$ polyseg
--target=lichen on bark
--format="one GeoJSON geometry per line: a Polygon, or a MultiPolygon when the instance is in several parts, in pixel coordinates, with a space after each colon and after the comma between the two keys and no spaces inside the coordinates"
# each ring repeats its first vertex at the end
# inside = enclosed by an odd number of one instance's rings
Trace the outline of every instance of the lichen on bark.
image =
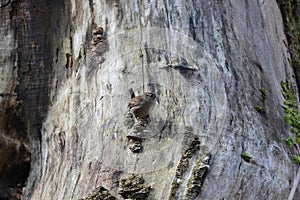
{"type": "Polygon", "coordinates": [[[204,145],[200,145],[199,138],[191,132],[187,134],[184,143],[186,143],[187,147],[183,149],[181,157],[177,165],[175,175],[171,186],[169,199],[182,199],[186,200],[190,199],[194,199],[201,193],[201,189],[204,182],[206,176],[208,172],[209,166],[210,153],[208,147],[204,145]]]}
{"type": "Polygon", "coordinates": [[[96,188],[91,194],[86,197],[86,198],[80,200],[116,200],[116,198],[110,194],[108,190],[102,186],[100,186],[96,188]]]}
{"type": "Polygon", "coordinates": [[[142,200],[147,199],[148,196],[151,190],[151,186],[147,186],[145,185],[145,181],[141,175],[137,175],[133,174],[129,176],[120,180],[119,190],[119,194],[125,199],[142,200]]]}

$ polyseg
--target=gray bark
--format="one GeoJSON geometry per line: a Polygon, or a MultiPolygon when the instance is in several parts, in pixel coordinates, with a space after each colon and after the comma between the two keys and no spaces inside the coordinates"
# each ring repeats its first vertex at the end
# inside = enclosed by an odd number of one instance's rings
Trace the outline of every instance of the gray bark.
{"type": "Polygon", "coordinates": [[[116,198],[123,199],[128,193],[126,183],[138,181],[140,197],[151,199],[287,199],[298,168],[289,158],[290,151],[283,142],[290,134],[282,118],[283,114],[280,81],[287,80],[296,88],[282,25],[282,18],[275,0],[241,1],[207,1],[203,0],[177,1],[120,1],[116,0],[86,1],[81,0],[63,1],[50,1],[2,1],[0,5],[1,37],[0,45],[1,93],[1,105],[0,154],[18,152],[19,157],[11,157],[7,162],[1,161],[0,172],[4,174],[7,165],[18,166],[18,162],[28,164],[30,158],[30,169],[13,167],[11,171],[27,170],[28,174],[11,184],[8,178],[0,180],[4,198],[14,194],[9,188],[22,188],[23,199],[84,199],[99,186],[116,198]],[[130,117],[127,106],[131,98],[130,87],[136,96],[149,91],[155,92],[158,98],[145,127],[140,127],[134,118],[130,117]],[[100,40],[91,44],[96,37],[93,31],[98,25],[104,30],[100,40]],[[142,142],[129,140],[127,135],[141,133],[142,142]],[[248,161],[240,156],[244,151],[251,157],[248,161]],[[132,152],[132,147],[143,147],[137,152],[132,152]],[[266,98],[262,97],[260,89],[266,90],[266,98]],[[263,109],[258,112],[257,105],[263,109]]]}

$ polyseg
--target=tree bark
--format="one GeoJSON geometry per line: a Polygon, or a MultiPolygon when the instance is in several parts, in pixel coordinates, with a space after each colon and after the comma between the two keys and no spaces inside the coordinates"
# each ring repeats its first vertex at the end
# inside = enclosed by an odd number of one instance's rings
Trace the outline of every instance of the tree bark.
{"type": "Polygon", "coordinates": [[[0,97],[1,104],[0,155],[14,155],[0,162],[2,198],[31,199],[84,199],[92,193],[102,199],[109,193],[105,198],[161,199],[287,199],[298,169],[289,157],[290,150],[286,148],[284,141],[290,134],[283,120],[283,98],[281,94],[280,81],[288,80],[297,91],[293,70],[289,63],[289,54],[280,11],[275,0],[243,1],[224,0],[156,1],[83,0],[21,1],[8,0],[0,2],[0,33],[3,39],[0,43],[1,86],[0,97]],[[155,105],[145,119],[136,119],[127,107],[131,97],[141,95],[146,92],[154,92],[157,97],[155,105]],[[6,176],[25,170],[12,181],[6,176]]]}

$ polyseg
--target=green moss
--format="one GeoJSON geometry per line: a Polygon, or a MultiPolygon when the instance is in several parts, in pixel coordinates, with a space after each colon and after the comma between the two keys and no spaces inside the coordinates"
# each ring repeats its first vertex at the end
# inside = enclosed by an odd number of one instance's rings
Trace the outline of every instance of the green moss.
{"type": "Polygon", "coordinates": [[[291,158],[293,161],[295,163],[299,165],[300,165],[300,153],[294,155],[292,155],[291,158]]]}
{"type": "Polygon", "coordinates": [[[263,108],[262,107],[257,105],[258,106],[255,106],[256,111],[258,111],[260,113],[264,113],[265,112],[263,108]]]}
{"type": "Polygon", "coordinates": [[[297,101],[295,96],[290,89],[288,82],[281,82],[282,94],[284,98],[284,106],[283,104],[284,111],[284,115],[283,117],[286,124],[287,125],[291,127],[291,132],[294,133],[294,137],[290,137],[285,140],[286,145],[290,148],[295,147],[297,147],[296,148],[298,152],[295,154],[291,156],[291,158],[296,164],[300,164],[300,148],[299,150],[300,142],[300,116],[299,112],[297,108],[297,101]]]}
{"type": "Polygon", "coordinates": [[[281,92],[284,98],[284,107],[287,109],[296,109],[297,107],[297,101],[295,96],[291,91],[289,85],[289,83],[287,82],[282,81],[281,84],[282,91],[281,92]]]}
{"type": "Polygon", "coordinates": [[[262,88],[259,90],[263,99],[267,98],[266,97],[266,90],[263,88],[262,88]]]}
{"type": "Polygon", "coordinates": [[[286,145],[290,148],[295,144],[293,138],[290,137],[285,140],[286,145]]]}
{"type": "Polygon", "coordinates": [[[247,154],[246,152],[242,152],[241,155],[241,157],[244,161],[249,163],[252,158],[252,157],[247,154]]]}
{"type": "Polygon", "coordinates": [[[300,0],[277,0],[277,3],[281,11],[284,25],[284,30],[287,38],[288,48],[291,55],[291,64],[294,70],[296,77],[298,88],[300,88],[300,0]]]}

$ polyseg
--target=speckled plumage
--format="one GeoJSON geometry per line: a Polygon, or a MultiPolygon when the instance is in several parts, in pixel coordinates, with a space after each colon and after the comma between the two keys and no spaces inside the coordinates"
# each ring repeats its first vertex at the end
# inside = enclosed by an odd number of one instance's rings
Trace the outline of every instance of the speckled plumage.
{"type": "Polygon", "coordinates": [[[156,95],[154,93],[148,92],[141,95],[137,96],[131,99],[128,106],[129,107],[131,112],[135,115],[136,118],[143,118],[149,115],[149,111],[151,107],[155,104],[156,95]]]}

